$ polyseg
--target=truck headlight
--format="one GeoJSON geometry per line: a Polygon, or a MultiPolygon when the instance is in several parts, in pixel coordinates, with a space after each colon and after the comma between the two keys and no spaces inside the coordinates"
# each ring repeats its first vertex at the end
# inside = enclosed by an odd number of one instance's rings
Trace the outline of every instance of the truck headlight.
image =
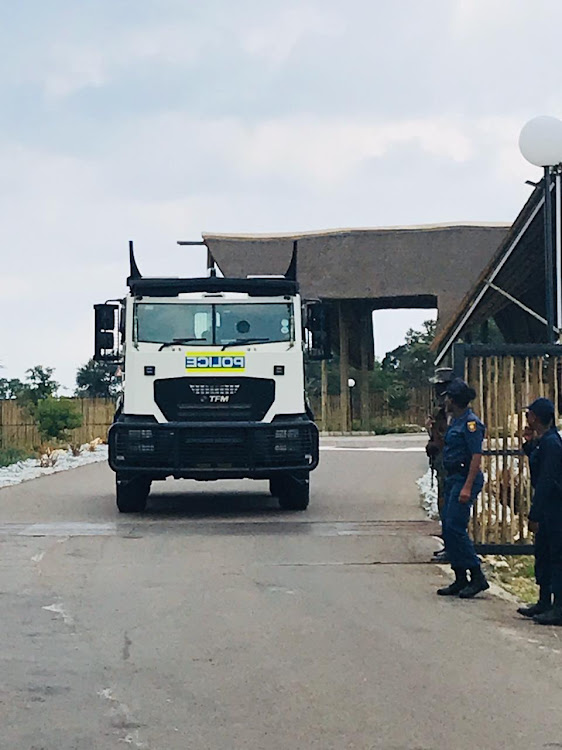
{"type": "Polygon", "coordinates": [[[287,429],[275,429],[275,440],[291,440],[298,439],[300,432],[298,428],[291,428],[287,429]]]}
{"type": "Polygon", "coordinates": [[[139,442],[143,440],[151,440],[154,435],[153,430],[149,429],[132,429],[128,431],[128,437],[131,442],[139,442]]]}
{"type": "Polygon", "coordinates": [[[127,433],[129,450],[135,453],[155,453],[154,432],[152,429],[130,429],[127,433]]]}
{"type": "Polygon", "coordinates": [[[300,445],[299,438],[302,432],[297,428],[280,428],[275,430],[274,435],[274,453],[294,453],[300,451],[300,445]]]}

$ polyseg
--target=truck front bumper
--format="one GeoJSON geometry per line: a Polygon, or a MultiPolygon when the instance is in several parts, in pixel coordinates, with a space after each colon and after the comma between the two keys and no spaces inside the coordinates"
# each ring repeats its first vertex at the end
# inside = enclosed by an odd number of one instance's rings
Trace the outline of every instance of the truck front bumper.
{"type": "Polygon", "coordinates": [[[109,465],[115,472],[131,474],[145,474],[153,478],[172,476],[178,478],[208,479],[231,478],[267,478],[279,472],[312,471],[319,463],[319,435],[317,426],[311,420],[278,420],[272,423],[245,422],[197,423],[116,422],[109,430],[109,465]]]}

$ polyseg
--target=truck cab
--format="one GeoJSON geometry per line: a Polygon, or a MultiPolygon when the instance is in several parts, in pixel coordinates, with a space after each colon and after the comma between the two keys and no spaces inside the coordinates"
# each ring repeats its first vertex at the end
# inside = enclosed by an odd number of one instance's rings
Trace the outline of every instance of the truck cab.
{"type": "MultiPolygon", "coordinates": [[[[131,273],[128,279],[129,295],[123,300],[96,306],[96,359],[119,360],[123,374],[123,392],[109,436],[109,464],[116,475],[116,501],[121,513],[144,511],[152,482],[170,477],[212,481],[223,478],[269,479],[270,490],[285,510],[306,510],[310,493],[309,476],[319,462],[319,433],[305,399],[304,350],[322,335],[317,308],[308,306],[305,321],[297,283],[290,273],[280,277],[222,278],[213,274],[204,278],[145,278],[139,272],[130,246],[131,273]]],[[[296,246],[291,267],[296,270],[296,246]]]]}

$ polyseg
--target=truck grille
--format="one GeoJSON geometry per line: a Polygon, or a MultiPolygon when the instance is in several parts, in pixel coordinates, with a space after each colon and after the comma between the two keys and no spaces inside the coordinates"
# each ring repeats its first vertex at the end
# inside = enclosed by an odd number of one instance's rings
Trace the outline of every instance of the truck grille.
{"type": "Polygon", "coordinates": [[[174,472],[215,470],[227,472],[231,470],[250,472],[269,468],[298,467],[307,468],[316,464],[318,455],[318,432],[315,424],[307,423],[280,426],[276,423],[264,425],[218,425],[211,428],[203,425],[146,425],[141,428],[125,423],[116,423],[110,430],[110,463],[114,469],[137,468],[150,468],[174,472]]]}
{"type": "Polygon", "coordinates": [[[190,383],[189,388],[196,396],[231,396],[237,393],[240,387],[240,384],[194,384],[190,383]]]}
{"type": "Polygon", "coordinates": [[[158,379],[154,383],[154,395],[155,401],[165,417],[169,422],[186,421],[261,421],[275,400],[275,382],[269,379],[253,378],[236,379],[215,377],[209,378],[183,378],[158,379]]]}

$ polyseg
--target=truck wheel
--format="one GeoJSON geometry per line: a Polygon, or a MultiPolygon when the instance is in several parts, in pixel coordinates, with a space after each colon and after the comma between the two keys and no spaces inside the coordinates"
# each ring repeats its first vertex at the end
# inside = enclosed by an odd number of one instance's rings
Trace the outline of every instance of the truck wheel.
{"type": "Polygon", "coordinates": [[[139,478],[129,479],[125,480],[117,477],[116,482],[116,502],[118,509],[122,513],[134,513],[143,512],[146,508],[149,493],[151,484],[150,480],[139,478]]]}
{"type": "Polygon", "coordinates": [[[309,504],[310,487],[309,480],[309,473],[297,475],[287,475],[279,479],[279,490],[278,495],[280,507],[285,510],[303,511],[306,510],[309,504]]]}

